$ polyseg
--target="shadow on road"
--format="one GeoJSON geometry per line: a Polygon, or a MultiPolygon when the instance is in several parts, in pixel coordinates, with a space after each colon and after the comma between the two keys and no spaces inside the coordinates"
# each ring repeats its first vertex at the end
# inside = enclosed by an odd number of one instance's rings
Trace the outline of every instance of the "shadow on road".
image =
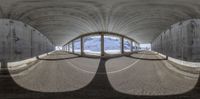
{"type": "Polygon", "coordinates": [[[56,59],[50,58],[40,58],[37,56],[36,58],[39,60],[52,61],[67,60],[68,59],[81,58],[77,56],[73,57],[60,58],[54,58],[56,59]]]}

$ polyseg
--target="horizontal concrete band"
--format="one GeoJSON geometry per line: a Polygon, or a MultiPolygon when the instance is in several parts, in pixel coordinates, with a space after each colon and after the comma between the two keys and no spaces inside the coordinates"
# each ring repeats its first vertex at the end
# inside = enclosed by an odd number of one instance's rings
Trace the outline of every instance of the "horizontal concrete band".
{"type": "MultiPolygon", "coordinates": [[[[200,63],[194,62],[190,62],[184,61],[177,59],[171,58],[173,57],[168,57],[168,62],[164,61],[163,62],[167,67],[168,68],[173,71],[179,74],[184,75],[188,77],[199,77],[200,67],[200,63]]],[[[152,51],[153,52],[158,54],[158,56],[163,57],[167,58],[165,57],[167,56],[160,53],[152,51]]]]}
{"type": "MultiPolygon", "coordinates": [[[[25,64],[29,64],[28,63],[36,61],[38,59],[35,57],[31,58],[25,60],[14,62],[8,62],[8,67],[9,69],[14,68],[23,68],[24,66],[28,66],[25,64]]],[[[44,54],[37,56],[41,58],[47,56],[47,53],[44,54]]],[[[51,52],[48,53],[49,54],[55,52],[53,51],[51,52]]]]}
{"type": "MultiPolygon", "coordinates": [[[[22,75],[25,74],[21,72],[29,69],[32,70],[34,67],[35,69],[34,65],[38,63],[37,55],[36,57],[30,58],[25,60],[14,62],[8,62],[7,65],[9,67],[5,68],[1,68],[0,69],[1,72],[5,72],[9,70],[9,73],[13,75],[14,76],[22,75]]],[[[53,53],[54,51],[50,52],[49,52],[38,56],[38,57],[42,58],[48,55],[49,54],[53,53]]],[[[3,75],[6,76],[8,75],[3,75]]],[[[1,61],[0,63],[1,64],[1,61]]],[[[1,65],[0,66],[1,67],[1,65]]]]}
{"type": "MultiPolygon", "coordinates": [[[[168,57],[168,61],[169,60],[175,63],[188,67],[200,68],[200,62],[189,62],[177,59],[170,57],[168,57]]],[[[155,53],[158,53],[160,56],[165,57],[167,56],[157,52],[155,53]]]]}
{"type": "MultiPolygon", "coordinates": [[[[190,62],[184,61],[170,57],[168,57],[168,61],[169,60],[175,63],[188,67],[199,67],[200,69],[200,62],[190,62]]],[[[16,62],[10,62],[8,63],[8,67],[11,68],[17,66],[18,66],[29,63],[30,62],[36,61],[38,59],[35,57],[28,59],[16,62]]],[[[167,56],[160,53],[153,51],[151,52],[158,53],[160,56],[165,57],[167,56]]],[[[46,54],[39,55],[39,57],[45,57],[47,54],[45,53],[46,54]]],[[[48,54],[50,54],[54,52],[54,51],[50,52],[48,54]]],[[[1,67],[1,63],[0,61],[0,65],[1,67]]]]}
{"type": "MultiPolygon", "coordinates": [[[[176,59],[169,57],[168,56],[168,60],[177,64],[180,64],[180,66],[178,66],[174,67],[181,71],[190,73],[194,73],[195,74],[199,72],[200,70],[200,63],[194,62],[188,62],[176,59]]],[[[15,72],[18,71],[24,70],[24,68],[28,68],[33,66],[32,65],[28,65],[28,63],[31,63],[37,61],[37,58],[35,57],[33,58],[27,59],[22,61],[14,62],[9,62],[8,65],[8,69],[15,72]]],[[[37,56],[41,58],[42,58],[46,56],[47,54],[51,54],[56,51],[52,51],[52,52],[47,53],[37,56]]],[[[160,56],[162,57],[166,57],[167,56],[160,53],[152,51],[152,52],[156,53],[160,56]]],[[[172,64],[171,66],[173,66],[172,64]]]]}
{"type": "Polygon", "coordinates": [[[33,61],[36,61],[38,59],[35,57],[28,59],[16,62],[8,62],[8,68],[12,68],[16,66],[20,66],[24,64],[26,64],[33,61]]]}

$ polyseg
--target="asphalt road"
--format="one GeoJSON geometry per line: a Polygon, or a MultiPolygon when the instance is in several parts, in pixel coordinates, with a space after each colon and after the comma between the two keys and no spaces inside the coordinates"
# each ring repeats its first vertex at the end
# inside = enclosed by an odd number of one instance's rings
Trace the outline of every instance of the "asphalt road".
{"type": "MultiPolygon", "coordinates": [[[[40,99],[53,97],[53,99],[60,99],[60,97],[70,99],[107,99],[105,98],[114,99],[118,98],[121,99],[130,99],[135,98],[144,99],[137,96],[152,97],[150,98],[155,99],[154,96],[160,96],[161,99],[166,96],[176,95],[180,95],[188,92],[193,89],[198,81],[198,78],[190,78],[183,75],[178,74],[174,71],[168,69],[163,62],[167,60],[158,56],[158,55],[151,52],[142,52],[133,54],[130,56],[126,56],[108,59],[96,59],[80,57],[74,55],[61,52],[57,52],[47,56],[43,58],[35,65],[33,69],[23,71],[22,75],[15,76],[11,74],[12,80],[7,78],[0,79],[1,86],[0,87],[4,90],[0,90],[0,95],[7,96],[8,98],[17,97],[21,99],[23,97],[35,99],[40,99]],[[32,98],[37,96],[41,98],[32,98]],[[20,87],[24,88],[23,91],[20,87]],[[14,81],[15,83],[11,82],[14,81]]],[[[193,94],[194,98],[197,96],[193,94]]],[[[191,97],[187,95],[186,97],[191,97]]]]}
{"type": "Polygon", "coordinates": [[[77,90],[87,85],[93,78],[95,74],[99,64],[99,59],[91,59],[78,57],[75,55],[59,52],[57,52],[40,59],[45,59],[47,60],[42,60],[34,66],[35,68],[27,72],[17,76],[13,76],[13,78],[17,84],[29,90],[44,92],[60,92],[77,90]]]}
{"type": "Polygon", "coordinates": [[[122,57],[108,60],[106,64],[106,68],[108,72],[108,77],[110,82],[114,89],[120,92],[129,94],[134,95],[170,95],[186,93],[187,92],[194,88],[198,80],[198,78],[187,77],[183,75],[180,75],[169,69],[167,67],[163,62],[164,61],[168,62],[165,58],[161,58],[156,54],[149,52],[142,52],[138,54],[133,54],[132,57],[122,57]],[[141,59],[136,59],[139,58],[141,59]]]}

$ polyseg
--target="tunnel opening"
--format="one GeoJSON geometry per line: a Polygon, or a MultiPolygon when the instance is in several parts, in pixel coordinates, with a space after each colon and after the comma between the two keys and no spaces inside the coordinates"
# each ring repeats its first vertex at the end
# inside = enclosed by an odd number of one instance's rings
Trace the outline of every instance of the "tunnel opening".
{"type": "Polygon", "coordinates": [[[76,46],[80,47],[79,48],[79,52],[78,55],[82,56],[97,57],[113,57],[123,55],[128,55],[139,50],[139,43],[132,39],[126,36],[115,33],[105,32],[97,32],[93,33],[90,33],[76,37],[76,38],[70,41],[66,44],[63,47],[64,50],[68,52],[74,54],[78,54],[75,52],[76,46]],[[71,45],[75,44],[77,39],[79,40],[79,41],[78,45],[77,44],[73,46],[71,45]]]}
{"type": "Polygon", "coordinates": [[[104,36],[104,52],[107,54],[121,54],[122,49],[121,48],[122,44],[121,46],[121,38],[118,36],[108,35],[108,34],[104,36]]]}
{"type": "Polygon", "coordinates": [[[140,44],[140,49],[143,50],[151,51],[152,47],[151,49],[151,44],[149,43],[142,43],[144,44],[140,44]]]}
{"type": "Polygon", "coordinates": [[[101,40],[101,36],[99,35],[89,35],[91,36],[87,36],[83,37],[83,44],[84,48],[82,49],[85,55],[89,55],[100,56],[101,54],[101,42],[102,44],[101,40]]]}
{"type": "Polygon", "coordinates": [[[75,54],[79,54],[80,56],[81,52],[81,39],[79,38],[80,39],[76,39],[73,43],[74,48],[74,52],[75,54]]]}

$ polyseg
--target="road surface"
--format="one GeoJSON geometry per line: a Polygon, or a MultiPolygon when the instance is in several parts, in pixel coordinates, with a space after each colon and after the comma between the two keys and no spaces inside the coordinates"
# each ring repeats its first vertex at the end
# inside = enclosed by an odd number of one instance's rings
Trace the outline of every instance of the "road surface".
{"type": "MultiPolygon", "coordinates": [[[[108,59],[96,59],[80,57],[70,54],[62,52],[56,52],[41,59],[32,69],[24,71],[19,75],[15,76],[11,75],[16,84],[25,89],[36,92],[46,92],[47,93],[52,92],[56,93],[61,91],[63,97],[68,97],[79,99],[90,97],[92,99],[92,97],[124,97],[127,99],[132,98],[136,95],[147,96],[156,96],[171,95],[182,94],[187,92],[193,89],[198,81],[198,78],[186,77],[183,75],[178,74],[173,71],[168,69],[162,61],[168,61],[158,56],[158,55],[151,52],[142,52],[133,54],[130,56],[126,56],[108,59]]],[[[12,94],[7,96],[10,97],[22,96],[33,97],[26,94],[25,96],[12,94]]],[[[5,89],[10,87],[8,83],[4,85],[8,87],[2,87],[5,89]]],[[[44,98],[49,97],[47,96],[53,94],[51,93],[47,95],[44,94],[44,98]]],[[[5,83],[5,81],[1,80],[0,83],[5,83]]],[[[12,83],[12,87],[17,86],[12,83]]],[[[19,90],[19,88],[15,88],[15,90],[19,90]]],[[[9,88],[8,90],[5,92],[9,92],[9,88]]],[[[19,94],[25,94],[24,92],[19,94]]],[[[30,93],[31,96],[34,93],[30,93]]],[[[54,93],[55,97],[58,97],[54,93]]],[[[42,93],[40,94],[38,95],[43,95],[42,93]]]]}

